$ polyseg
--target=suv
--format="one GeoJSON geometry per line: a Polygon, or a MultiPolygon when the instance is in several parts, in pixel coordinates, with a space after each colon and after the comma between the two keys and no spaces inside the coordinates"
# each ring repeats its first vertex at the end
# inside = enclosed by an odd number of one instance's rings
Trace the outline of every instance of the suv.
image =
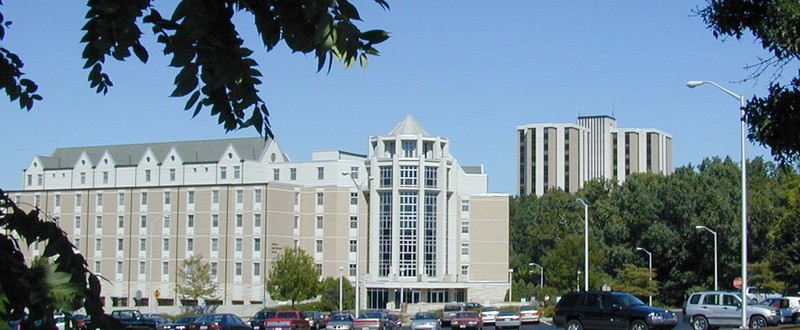
{"type": "MultiPolygon", "coordinates": [[[[736,292],[714,291],[702,291],[690,295],[683,307],[684,320],[689,323],[694,330],[705,330],[716,327],[737,327],[741,325],[742,304],[741,293],[736,292]]],[[[770,325],[777,325],[781,319],[781,315],[779,310],[769,306],[755,305],[747,304],[747,310],[748,328],[761,328],[770,325]]]]}
{"type": "Polygon", "coordinates": [[[441,325],[444,326],[449,327],[452,319],[455,315],[455,314],[459,312],[464,311],[464,306],[460,304],[456,303],[449,303],[444,306],[442,314],[441,325]]]}
{"type": "Polygon", "coordinates": [[[635,296],[622,292],[598,291],[585,291],[581,292],[572,292],[563,296],[554,308],[553,325],[570,330],[595,329],[625,329],[635,330],[658,329],[673,329],[677,324],[677,316],[669,310],[648,306],[635,296]]]}

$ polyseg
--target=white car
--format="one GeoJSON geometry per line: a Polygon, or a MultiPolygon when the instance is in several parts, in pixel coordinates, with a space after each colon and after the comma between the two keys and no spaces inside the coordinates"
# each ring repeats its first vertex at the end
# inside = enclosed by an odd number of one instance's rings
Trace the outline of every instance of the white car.
{"type": "Polygon", "coordinates": [[[783,298],[790,300],[789,301],[789,307],[792,311],[792,316],[791,323],[796,324],[800,324],[800,297],[796,296],[787,296],[783,298]]]}
{"type": "Polygon", "coordinates": [[[519,319],[521,323],[529,323],[540,324],[540,315],[538,309],[533,305],[523,305],[518,308],[519,319]]]}
{"type": "Polygon", "coordinates": [[[480,310],[480,316],[482,321],[484,325],[494,325],[495,323],[496,318],[499,313],[499,309],[498,307],[490,306],[485,306],[487,307],[482,307],[480,310]]]}

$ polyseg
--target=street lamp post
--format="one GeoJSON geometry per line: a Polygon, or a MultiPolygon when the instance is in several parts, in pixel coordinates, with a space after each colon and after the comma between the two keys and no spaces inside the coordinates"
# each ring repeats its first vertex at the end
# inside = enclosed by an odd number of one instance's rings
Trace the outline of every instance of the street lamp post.
{"type": "MultiPolygon", "coordinates": [[[[147,258],[149,263],[147,271],[148,277],[148,286],[153,285],[154,283],[153,277],[155,277],[153,263],[154,261],[153,250],[160,245],[154,237],[155,235],[154,231],[151,235],[151,228],[153,223],[157,220],[170,220],[170,214],[165,213],[158,217],[153,219],[146,222],[145,225],[147,225],[145,235],[146,239],[151,239],[152,241],[149,247],[147,248],[148,256],[147,258]]],[[[153,305],[149,303],[150,301],[150,295],[154,294],[155,290],[149,290],[145,293],[148,297],[148,311],[150,311],[153,305]]],[[[158,301],[153,301],[157,311],[158,301]]],[[[159,298],[156,296],[156,300],[159,298]]]]}
{"type": "MultiPolygon", "coordinates": [[[[356,244],[355,248],[356,252],[355,271],[355,315],[358,316],[359,314],[360,302],[360,281],[359,277],[360,269],[359,263],[360,251],[360,198],[358,198],[356,206],[356,244]]],[[[360,194],[361,189],[361,185],[356,182],[356,180],[350,172],[342,172],[342,175],[350,178],[356,188],[356,193],[360,194]]],[[[373,178],[368,176],[367,180],[371,180],[373,178]]]]}
{"type": "MultiPolygon", "coordinates": [[[[649,260],[649,281],[651,284],[652,280],[652,253],[649,251],[645,249],[640,247],[636,247],[636,250],[641,251],[642,251],[648,254],[649,260]]],[[[649,297],[649,305],[652,306],[652,291],[651,293],[649,287],[648,289],[648,293],[649,291],[650,293],[649,297]]]]}
{"type": "MultiPolygon", "coordinates": [[[[740,129],[741,133],[741,214],[742,240],[741,244],[742,256],[742,282],[741,293],[742,297],[746,297],[747,281],[747,253],[748,249],[747,244],[747,209],[746,202],[747,198],[746,187],[746,154],[745,150],[746,118],[745,108],[746,104],[744,95],[737,94],[712,81],[690,81],[686,83],[690,89],[705,84],[709,84],[716,87],[732,97],[739,100],[741,116],[740,121],[741,125],[740,129]]],[[[741,323],[741,327],[745,328],[747,324],[747,304],[742,304],[741,323]]]]}
{"type": "Polygon", "coordinates": [[[531,262],[530,264],[529,262],[529,266],[538,266],[540,269],[540,288],[544,287],[543,286],[543,267],[540,265],[536,263],[531,262]]]}
{"type": "Polygon", "coordinates": [[[714,245],[714,290],[718,290],[718,254],[717,237],[717,233],[706,226],[702,225],[698,225],[694,227],[697,229],[704,229],[711,233],[713,235],[714,245]]]}
{"type": "Polygon", "coordinates": [[[513,269],[508,269],[509,279],[509,285],[510,283],[509,290],[509,302],[512,302],[513,300],[512,294],[513,284],[513,269]]]}
{"type": "Polygon", "coordinates": [[[339,274],[339,311],[341,311],[343,310],[342,295],[342,288],[343,266],[338,266],[339,274]]]}
{"type": "Polygon", "coordinates": [[[579,198],[575,200],[580,203],[584,206],[584,269],[584,290],[587,291],[589,290],[589,250],[588,246],[589,232],[588,203],[584,200],[579,198]]]}

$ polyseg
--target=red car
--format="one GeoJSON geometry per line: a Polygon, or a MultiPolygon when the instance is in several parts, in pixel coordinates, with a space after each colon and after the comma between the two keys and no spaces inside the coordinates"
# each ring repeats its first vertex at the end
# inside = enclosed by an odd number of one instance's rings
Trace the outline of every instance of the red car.
{"type": "Polygon", "coordinates": [[[451,329],[466,329],[481,330],[483,326],[483,323],[479,314],[479,313],[472,311],[467,311],[463,312],[459,312],[455,314],[451,321],[451,329]]]}

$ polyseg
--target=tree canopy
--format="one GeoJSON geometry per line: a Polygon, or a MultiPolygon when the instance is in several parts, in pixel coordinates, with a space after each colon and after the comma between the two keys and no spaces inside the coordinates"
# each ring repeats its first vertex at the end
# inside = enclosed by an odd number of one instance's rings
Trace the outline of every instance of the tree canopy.
{"type": "MultiPolygon", "coordinates": [[[[146,63],[150,55],[140,41],[143,27],[149,27],[163,47],[163,53],[171,59],[170,66],[178,68],[172,97],[188,97],[184,108],[196,116],[206,108],[227,131],[250,127],[255,128],[261,135],[272,136],[267,105],[258,90],[262,73],[257,70],[258,65],[251,55],[254,51],[243,46],[243,41],[233,22],[235,15],[246,14],[251,17],[267,53],[283,41],[292,52],[313,53],[317,60],[317,71],[322,70],[327,65],[329,71],[333,61],[343,62],[346,68],[358,63],[365,68],[369,57],[380,54],[374,46],[388,39],[388,32],[381,30],[361,31],[356,23],[361,17],[356,7],[347,0],[325,1],[319,0],[278,1],[226,0],[214,1],[180,0],[169,15],[162,15],[151,0],[118,1],[114,0],[89,0],[83,39],[79,41],[85,45],[82,55],[90,86],[100,93],[107,93],[113,84],[102,65],[109,59],[124,61],[132,56],[146,63]]],[[[12,101],[18,101],[20,108],[31,110],[36,102],[44,98],[37,93],[38,87],[34,81],[25,77],[23,60],[9,49],[0,47],[0,89],[4,90],[12,101]]],[[[12,23],[0,14],[0,41],[12,23]]],[[[388,9],[390,5],[384,0],[373,0],[383,8],[388,9]]]]}
{"type": "Polygon", "coordinates": [[[320,274],[313,261],[313,257],[300,248],[290,248],[286,247],[280,256],[274,260],[266,286],[273,300],[283,300],[290,301],[293,308],[296,302],[313,298],[318,295],[320,286],[319,279],[320,274]]]}
{"type": "MultiPolygon", "coordinates": [[[[697,11],[716,38],[733,37],[740,40],[748,31],[759,41],[764,49],[770,52],[770,57],[764,59],[757,65],[751,78],[757,77],[771,67],[776,69],[779,75],[787,64],[795,62],[800,58],[800,13],[800,3],[794,0],[710,0],[707,6],[697,11]]],[[[800,126],[800,77],[796,76],[787,84],[771,81],[767,96],[754,96],[746,105],[746,118],[749,128],[748,138],[770,148],[773,156],[781,162],[796,162],[800,157],[800,130],[795,129],[800,126]]]]}
{"type": "Polygon", "coordinates": [[[218,283],[212,279],[211,272],[211,265],[203,261],[202,255],[197,254],[183,261],[182,266],[177,269],[178,278],[182,279],[181,283],[177,287],[177,292],[180,296],[195,299],[201,298],[208,299],[217,299],[216,293],[218,289],[218,283]]]}

